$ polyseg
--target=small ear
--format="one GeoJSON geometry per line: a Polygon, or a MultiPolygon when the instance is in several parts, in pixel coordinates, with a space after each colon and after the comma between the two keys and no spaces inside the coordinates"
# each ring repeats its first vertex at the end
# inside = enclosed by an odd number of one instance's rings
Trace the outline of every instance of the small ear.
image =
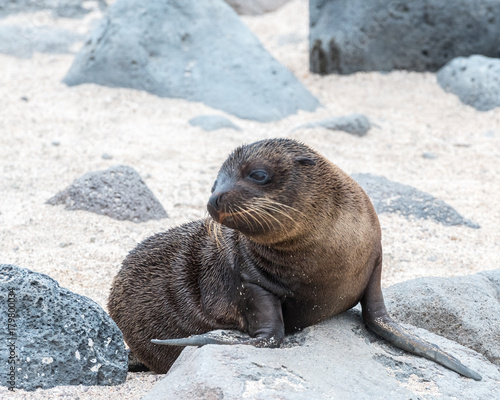
{"type": "Polygon", "coordinates": [[[311,158],[307,157],[298,157],[295,159],[299,164],[304,165],[309,165],[314,166],[316,165],[316,161],[311,158]]]}

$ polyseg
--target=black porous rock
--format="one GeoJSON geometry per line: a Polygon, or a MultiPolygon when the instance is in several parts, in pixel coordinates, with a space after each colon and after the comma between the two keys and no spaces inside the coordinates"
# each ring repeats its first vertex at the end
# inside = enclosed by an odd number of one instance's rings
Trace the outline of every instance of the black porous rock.
{"type": "Polygon", "coordinates": [[[500,60],[479,55],[474,55],[467,58],[463,57],[459,57],[452,60],[439,70],[437,74],[438,83],[445,91],[450,92],[458,96],[463,103],[471,106],[481,111],[487,111],[500,106],[500,60]]]}
{"type": "Polygon", "coordinates": [[[222,116],[216,115],[201,115],[196,117],[189,120],[189,124],[192,126],[202,127],[201,128],[206,131],[212,131],[220,129],[227,128],[237,130],[241,130],[240,128],[228,119],[222,116]]]}
{"type": "Polygon", "coordinates": [[[500,269],[477,273],[473,275],[449,278],[425,277],[399,283],[388,288],[384,292],[389,312],[398,320],[407,323],[418,326],[457,342],[482,354],[491,362],[500,366],[500,269]]]}
{"type": "Polygon", "coordinates": [[[320,104],[293,75],[267,52],[257,38],[241,21],[236,13],[222,0],[201,1],[189,0],[180,1],[176,0],[117,0],[110,8],[106,17],[94,31],[76,58],[63,81],[70,86],[91,83],[114,87],[124,87],[147,91],[161,97],[181,98],[202,102],[209,106],[240,117],[264,122],[278,120],[296,112],[300,109],[312,111],[320,104]]]}
{"type": "MultiPolygon", "coordinates": [[[[45,10],[50,10],[55,17],[76,18],[81,17],[90,12],[92,3],[84,0],[0,0],[0,17],[15,13],[35,12],[45,10]]],[[[106,0],[95,0],[99,9],[103,10],[107,8],[106,0]]]]}
{"type": "Polygon", "coordinates": [[[12,265],[0,264],[0,323],[2,327],[0,331],[0,359],[3,365],[1,385],[30,391],[40,388],[49,388],[62,385],[116,385],[124,382],[127,374],[127,355],[122,334],[114,322],[99,305],[87,298],[60,287],[56,281],[46,275],[12,265]]]}
{"type": "Polygon", "coordinates": [[[433,343],[455,356],[470,368],[477,371],[483,376],[483,380],[478,382],[465,378],[433,362],[398,349],[366,330],[358,310],[351,310],[286,338],[284,345],[276,349],[260,348],[244,345],[191,347],[184,350],[165,377],[142,400],[177,400],[205,398],[236,400],[248,398],[261,400],[272,399],[301,400],[308,399],[321,400],[334,399],[359,400],[398,400],[442,398],[468,400],[500,398],[500,372],[497,367],[475,351],[447,339],[409,325],[405,326],[408,330],[433,343]],[[428,396],[430,387],[432,396],[428,396]]]}
{"type": "Polygon", "coordinates": [[[396,69],[419,71],[436,71],[454,57],[482,54],[491,57],[500,57],[500,47],[497,40],[500,35],[500,2],[496,0],[471,1],[467,0],[455,0],[452,4],[445,0],[310,0],[310,71],[322,74],[336,73],[347,74],[359,71],[390,71],[396,69]]]}
{"type": "Polygon", "coordinates": [[[48,204],[55,205],[64,204],[67,210],[84,210],[107,216],[119,220],[129,220],[135,222],[142,222],[153,219],[159,219],[168,217],[167,213],[136,171],[130,167],[122,165],[117,165],[101,171],[90,172],[77,179],[67,188],[58,193],[47,201],[48,204]]]}
{"type": "Polygon", "coordinates": [[[291,0],[225,0],[238,14],[243,15],[259,15],[276,10],[291,0]]]}
{"type": "Polygon", "coordinates": [[[318,121],[302,124],[293,130],[316,128],[317,127],[323,127],[330,130],[338,130],[346,132],[359,137],[365,136],[371,128],[371,124],[368,118],[362,114],[351,114],[351,115],[329,118],[318,121]]]}
{"type": "Polygon", "coordinates": [[[71,53],[70,47],[76,42],[83,38],[79,35],[70,31],[58,28],[44,27],[24,27],[16,25],[0,25],[0,53],[22,58],[31,58],[34,52],[53,53],[71,53]]]}
{"type": "Polygon", "coordinates": [[[443,225],[450,226],[462,225],[476,229],[481,228],[478,224],[462,217],[456,210],[441,200],[437,199],[433,196],[417,189],[411,186],[392,181],[384,177],[365,173],[352,174],[353,179],[357,181],[367,193],[371,200],[377,213],[397,213],[407,217],[411,216],[418,219],[431,219],[443,225]]]}

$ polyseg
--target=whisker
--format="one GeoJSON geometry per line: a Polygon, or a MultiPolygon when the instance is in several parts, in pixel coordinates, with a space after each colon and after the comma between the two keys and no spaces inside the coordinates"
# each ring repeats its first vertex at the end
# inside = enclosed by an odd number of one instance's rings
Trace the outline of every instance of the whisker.
{"type": "Polygon", "coordinates": [[[274,200],[271,200],[267,198],[259,198],[254,200],[257,201],[264,205],[273,205],[277,207],[278,208],[283,208],[288,209],[299,214],[304,217],[307,217],[304,213],[297,209],[288,205],[278,202],[274,200]]]}
{"type": "Polygon", "coordinates": [[[260,207],[250,207],[252,208],[248,208],[245,210],[241,210],[246,214],[255,213],[256,215],[252,218],[262,227],[260,228],[264,229],[262,222],[264,222],[269,230],[273,228],[272,227],[269,223],[268,219],[263,217],[266,215],[273,218],[279,223],[281,222],[279,221],[271,215],[264,209],[260,207]]]}

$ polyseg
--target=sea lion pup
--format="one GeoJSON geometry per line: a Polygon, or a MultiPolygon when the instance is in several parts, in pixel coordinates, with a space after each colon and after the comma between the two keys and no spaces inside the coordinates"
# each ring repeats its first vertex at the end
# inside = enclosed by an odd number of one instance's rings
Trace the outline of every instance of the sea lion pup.
{"type": "Polygon", "coordinates": [[[465,376],[479,380],[481,376],[435,346],[409,333],[391,319],[385,308],[381,288],[382,248],[379,221],[369,198],[359,185],[340,169],[306,145],[290,139],[271,139],[236,148],[223,164],[215,182],[207,207],[212,218],[189,223],[148,238],[127,256],[112,286],[108,307],[131,350],[148,368],[160,373],[166,373],[183,348],[178,346],[227,343],[226,339],[203,333],[218,329],[233,329],[248,333],[251,338],[237,342],[264,347],[277,347],[286,334],[320,322],[349,309],[361,301],[363,320],[371,330],[400,348],[435,361],[465,376]]]}

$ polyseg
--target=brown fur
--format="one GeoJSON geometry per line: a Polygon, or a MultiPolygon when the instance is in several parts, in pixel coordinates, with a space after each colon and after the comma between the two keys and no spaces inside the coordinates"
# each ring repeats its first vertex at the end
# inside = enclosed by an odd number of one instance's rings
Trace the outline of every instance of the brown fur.
{"type": "Polygon", "coordinates": [[[157,372],[166,373],[183,348],[151,344],[151,339],[183,338],[217,329],[236,329],[248,333],[253,339],[244,343],[260,346],[274,346],[280,343],[285,333],[296,331],[348,310],[361,301],[364,319],[370,328],[400,347],[439,362],[467,376],[480,377],[434,346],[411,335],[394,322],[386,312],[380,286],[382,255],[380,226],[372,204],[360,186],[336,166],[305,145],[289,139],[262,140],[236,149],[222,165],[209,200],[208,209],[214,221],[208,219],[192,222],[148,238],[127,256],[112,286],[108,308],[134,354],[147,366],[157,372]]]}
{"type": "Polygon", "coordinates": [[[239,247],[245,247],[255,258],[268,257],[274,261],[266,265],[267,273],[276,278],[283,304],[283,314],[287,333],[318,322],[353,307],[360,299],[372,272],[365,267],[373,258],[380,257],[380,229],[376,215],[366,195],[356,183],[337,167],[306,146],[291,140],[262,141],[235,150],[222,167],[222,171],[240,171],[252,165],[265,165],[273,168],[275,178],[271,187],[265,190],[245,187],[233,191],[234,199],[226,199],[242,205],[252,205],[252,196],[265,196],[290,207],[282,207],[292,218],[272,212],[273,218],[281,220],[281,228],[271,216],[266,219],[274,229],[258,234],[245,236],[238,231],[222,226],[214,232],[209,220],[195,221],[148,238],[128,255],[113,283],[108,306],[111,315],[124,334],[125,340],[136,356],[150,368],[158,372],[166,372],[182,349],[177,347],[164,347],[151,344],[150,339],[183,337],[216,329],[234,329],[248,331],[238,292],[242,282],[234,262],[240,263],[239,247]],[[296,162],[296,158],[311,158],[317,165],[302,165],[296,162]],[[314,246],[314,258],[309,254],[314,246]]]}

